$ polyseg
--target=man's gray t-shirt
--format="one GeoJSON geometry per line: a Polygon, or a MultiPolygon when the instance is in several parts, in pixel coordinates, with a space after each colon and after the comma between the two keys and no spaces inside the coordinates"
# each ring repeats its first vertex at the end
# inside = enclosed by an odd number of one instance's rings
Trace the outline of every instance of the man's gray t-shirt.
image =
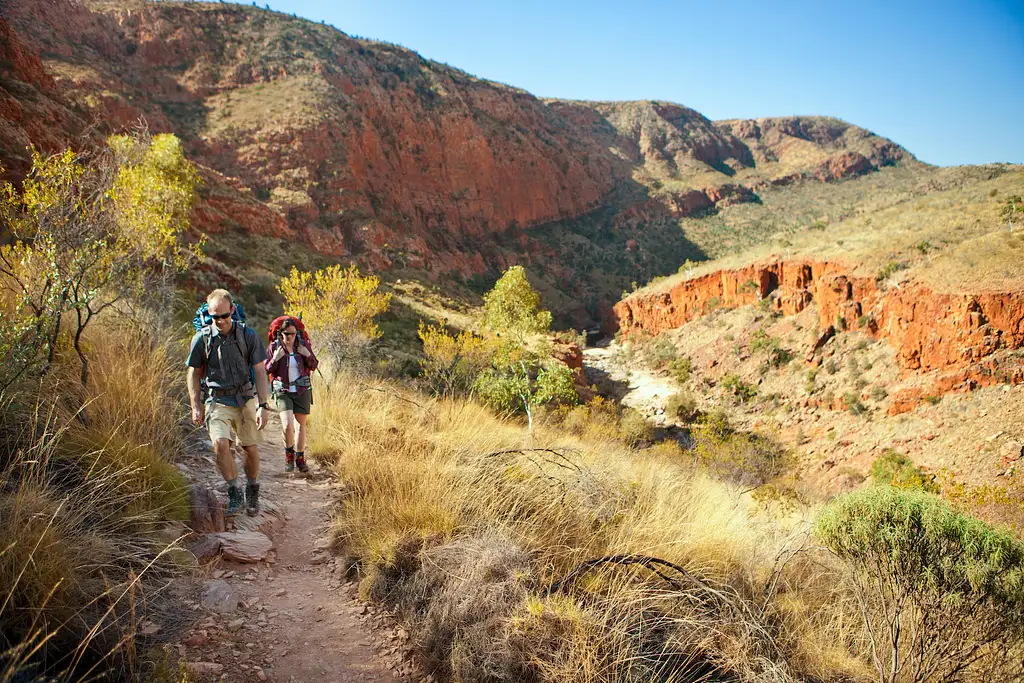
{"type": "MultiPolygon", "coordinates": [[[[246,377],[248,377],[248,368],[258,363],[264,362],[267,358],[265,349],[256,333],[253,329],[246,326],[244,330],[244,337],[247,355],[246,359],[246,377]]],[[[204,369],[208,364],[202,329],[192,337],[187,363],[190,368],[204,369]]],[[[227,334],[221,335],[217,327],[213,324],[210,342],[210,356],[216,356],[218,348],[225,340],[234,340],[236,332],[234,326],[227,334]]],[[[215,397],[216,402],[229,406],[240,407],[237,397],[233,395],[215,397]]],[[[234,388],[232,387],[219,387],[223,388],[234,388]]]]}

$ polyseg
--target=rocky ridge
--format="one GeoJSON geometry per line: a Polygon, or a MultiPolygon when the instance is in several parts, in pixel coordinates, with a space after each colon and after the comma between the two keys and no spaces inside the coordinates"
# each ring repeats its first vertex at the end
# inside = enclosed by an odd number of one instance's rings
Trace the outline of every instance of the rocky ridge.
{"type": "MultiPolygon", "coordinates": [[[[853,276],[851,266],[833,261],[773,260],[735,269],[721,270],[682,281],[666,291],[639,294],[625,298],[614,307],[614,319],[608,327],[630,334],[642,331],[651,335],[681,326],[716,308],[734,308],[764,301],[784,315],[798,314],[814,301],[819,311],[820,348],[837,330],[859,330],[875,338],[885,339],[895,349],[898,366],[906,373],[934,373],[930,396],[1002,383],[1024,383],[1024,357],[1015,352],[1024,347],[1024,298],[1020,291],[976,293],[939,293],[920,283],[910,282],[889,286],[875,278],[853,276]]],[[[900,396],[890,411],[897,413],[914,408],[925,394],[918,390],[915,395],[900,396]]]]}

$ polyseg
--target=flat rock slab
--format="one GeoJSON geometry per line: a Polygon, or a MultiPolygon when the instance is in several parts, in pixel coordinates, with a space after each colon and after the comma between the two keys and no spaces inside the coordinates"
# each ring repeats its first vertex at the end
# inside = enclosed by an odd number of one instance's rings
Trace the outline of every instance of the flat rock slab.
{"type": "Polygon", "coordinates": [[[268,554],[275,546],[270,538],[261,532],[253,531],[235,531],[204,534],[198,539],[191,549],[198,559],[209,559],[221,555],[228,560],[241,563],[257,563],[266,559],[268,554]]]}

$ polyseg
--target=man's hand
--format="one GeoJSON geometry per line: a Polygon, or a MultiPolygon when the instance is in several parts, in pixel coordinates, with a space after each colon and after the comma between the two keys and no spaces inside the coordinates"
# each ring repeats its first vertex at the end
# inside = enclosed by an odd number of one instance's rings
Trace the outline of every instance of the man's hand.
{"type": "Polygon", "coordinates": [[[191,413],[192,417],[192,421],[194,425],[198,426],[203,424],[205,416],[205,409],[204,405],[201,404],[192,406],[191,413]]]}
{"type": "Polygon", "coordinates": [[[311,353],[308,348],[301,344],[297,344],[297,350],[299,354],[305,357],[310,357],[311,353]]]}
{"type": "Polygon", "coordinates": [[[272,362],[276,362],[283,358],[286,353],[284,347],[279,345],[276,349],[272,358],[272,362]]]}
{"type": "Polygon", "coordinates": [[[256,413],[256,423],[258,431],[261,430],[266,426],[267,420],[264,408],[262,407],[258,407],[256,413]]]}

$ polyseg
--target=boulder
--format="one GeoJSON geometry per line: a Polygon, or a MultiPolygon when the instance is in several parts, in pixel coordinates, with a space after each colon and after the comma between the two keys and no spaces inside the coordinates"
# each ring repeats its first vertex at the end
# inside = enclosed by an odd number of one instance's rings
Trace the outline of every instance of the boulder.
{"type": "Polygon", "coordinates": [[[189,525],[196,534],[206,534],[226,531],[223,502],[211,488],[198,484],[193,484],[190,495],[191,507],[189,525]]]}
{"type": "Polygon", "coordinates": [[[201,597],[202,608],[224,614],[229,614],[236,611],[239,601],[238,595],[226,581],[220,579],[207,581],[204,585],[201,597]]]}
{"type": "Polygon", "coordinates": [[[1007,468],[1013,466],[1024,458],[1024,444],[1018,441],[1012,441],[1004,444],[1001,449],[1000,453],[1002,467],[1007,468]]]}
{"type": "Polygon", "coordinates": [[[274,546],[270,538],[263,533],[252,531],[238,531],[218,534],[221,539],[221,552],[225,559],[243,563],[257,563],[265,559],[274,546]]]}

